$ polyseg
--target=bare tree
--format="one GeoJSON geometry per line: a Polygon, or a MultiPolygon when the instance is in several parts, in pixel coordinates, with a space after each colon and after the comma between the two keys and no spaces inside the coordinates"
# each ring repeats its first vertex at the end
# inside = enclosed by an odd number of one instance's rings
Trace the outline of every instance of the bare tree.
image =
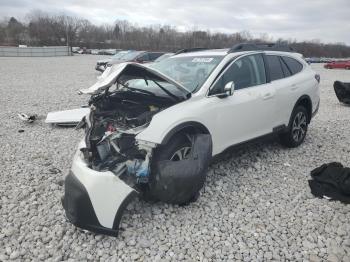
{"type": "Polygon", "coordinates": [[[85,19],[64,15],[53,15],[37,10],[29,13],[26,17],[26,22],[22,22],[13,17],[0,22],[0,45],[16,45],[20,43],[32,45],[63,45],[78,46],[90,48],[112,48],[146,50],[151,50],[174,51],[185,48],[197,47],[220,48],[228,48],[237,43],[244,42],[277,42],[283,44],[289,44],[297,51],[308,57],[314,56],[333,57],[350,57],[350,47],[342,43],[326,44],[321,43],[317,38],[310,41],[298,42],[294,39],[275,39],[265,32],[255,39],[249,31],[238,32],[230,34],[206,31],[193,27],[187,31],[183,32],[178,31],[175,27],[167,25],[160,25],[142,26],[131,23],[125,20],[117,20],[112,24],[106,24],[98,26],[85,19]]]}

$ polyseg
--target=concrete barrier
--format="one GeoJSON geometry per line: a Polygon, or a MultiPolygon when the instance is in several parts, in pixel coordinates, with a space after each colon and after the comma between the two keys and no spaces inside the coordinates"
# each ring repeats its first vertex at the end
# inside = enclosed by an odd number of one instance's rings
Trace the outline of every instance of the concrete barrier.
{"type": "Polygon", "coordinates": [[[72,56],[71,47],[65,46],[60,46],[38,47],[1,47],[0,45],[0,57],[42,57],[63,56],[72,56]]]}

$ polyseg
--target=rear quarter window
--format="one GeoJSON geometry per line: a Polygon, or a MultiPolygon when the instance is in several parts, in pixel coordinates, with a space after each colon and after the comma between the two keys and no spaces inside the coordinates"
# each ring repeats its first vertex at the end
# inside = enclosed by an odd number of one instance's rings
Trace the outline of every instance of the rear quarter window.
{"type": "Polygon", "coordinates": [[[293,75],[302,71],[303,67],[303,65],[295,59],[288,57],[282,56],[282,59],[286,64],[290,70],[292,74],[293,75]]]}

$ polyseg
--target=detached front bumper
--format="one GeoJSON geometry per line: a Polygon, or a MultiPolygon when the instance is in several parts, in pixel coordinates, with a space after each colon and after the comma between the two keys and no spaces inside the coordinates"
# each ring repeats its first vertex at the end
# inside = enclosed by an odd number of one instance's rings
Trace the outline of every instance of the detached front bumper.
{"type": "Polygon", "coordinates": [[[137,194],[135,190],[119,179],[116,175],[111,172],[99,172],[89,168],[83,158],[79,148],[86,146],[81,142],[78,150],[75,154],[71,170],[65,180],[65,194],[62,199],[62,203],[66,213],[68,220],[76,226],[91,231],[108,235],[117,236],[120,222],[124,211],[126,207],[137,194]]]}

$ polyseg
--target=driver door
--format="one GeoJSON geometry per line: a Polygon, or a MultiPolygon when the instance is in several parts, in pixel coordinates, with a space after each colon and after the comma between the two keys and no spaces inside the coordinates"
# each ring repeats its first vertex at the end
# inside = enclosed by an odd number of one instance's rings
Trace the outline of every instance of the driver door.
{"type": "Polygon", "coordinates": [[[262,54],[255,54],[242,57],[231,64],[223,73],[214,84],[209,92],[208,103],[209,114],[212,118],[212,123],[216,126],[210,128],[214,131],[215,138],[214,138],[216,150],[215,151],[219,152],[232,145],[246,141],[272,132],[275,122],[274,113],[275,115],[275,91],[273,85],[266,81],[265,67],[262,54]],[[224,91],[225,84],[233,81],[235,88],[233,95],[224,97],[220,96],[224,91]]]}

